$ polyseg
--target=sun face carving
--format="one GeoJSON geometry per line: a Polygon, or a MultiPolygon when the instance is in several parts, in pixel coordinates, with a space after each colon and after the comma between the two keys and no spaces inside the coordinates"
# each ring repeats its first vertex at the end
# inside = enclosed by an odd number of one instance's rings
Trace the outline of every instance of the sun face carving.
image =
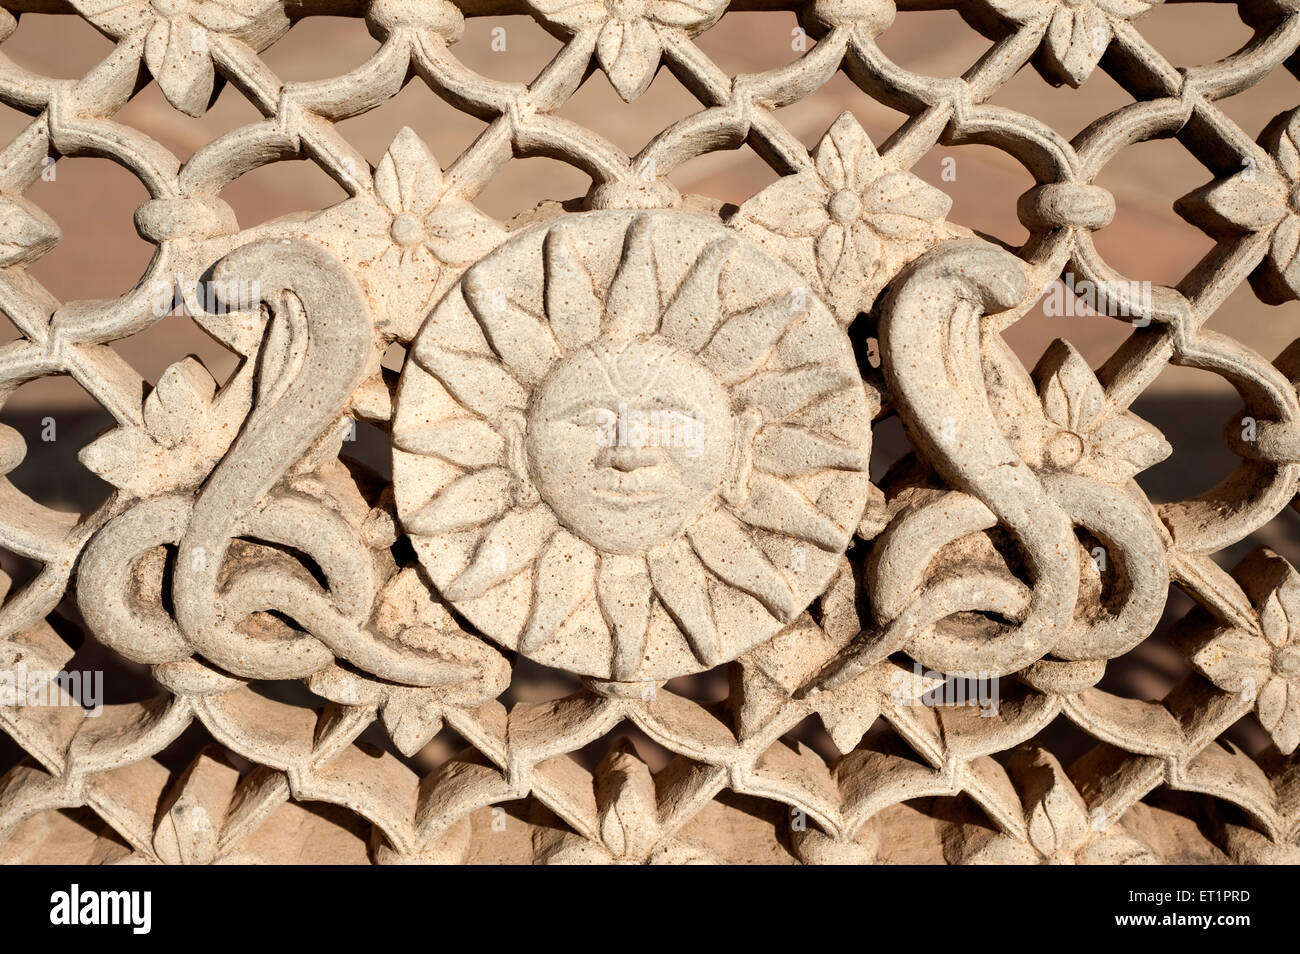
{"type": "Polygon", "coordinates": [[[490,638],[548,665],[617,680],[663,679],[718,664],[773,635],[825,587],[864,510],[873,397],[867,395],[847,338],[824,305],[807,291],[797,274],[710,219],[681,212],[592,212],[524,231],[474,266],[436,307],[415,339],[398,391],[393,424],[395,493],[401,517],[431,578],[444,597],[490,638]]]}
{"type": "Polygon", "coordinates": [[[561,362],[538,390],[529,413],[526,445],[530,474],[543,501],[550,505],[560,522],[593,547],[615,555],[643,552],[680,534],[720,490],[733,453],[735,420],[727,393],[701,364],[659,337],[618,342],[599,339],[561,362]]]}

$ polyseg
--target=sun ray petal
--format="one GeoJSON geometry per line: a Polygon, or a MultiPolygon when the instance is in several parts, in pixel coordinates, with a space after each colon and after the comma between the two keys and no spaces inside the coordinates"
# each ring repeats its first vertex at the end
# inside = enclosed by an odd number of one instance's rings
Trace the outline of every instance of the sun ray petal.
{"type": "Polygon", "coordinates": [[[847,544],[852,530],[840,528],[810,501],[787,483],[765,474],[753,473],[750,479],[750,493],[744,505],[736,508],[736,515],[745,522],[753,526],[786,534],[811,543],[825,550],[839,553],[847,544]]]}
{"type": "Polygon", "coordinates": [[[599,606],[611,630],[613,641],[612,677],[617,680],[628,680],[634,677],[642,662],[650,619],[652,588],[645,558],[639,555],[602,554],[596,581],[596,588],[599,606]]]}
{"type": "Polygon", "coordinates": [[[627,340],[654,333],[658,326],[661,312],[659,282],[652,239],[652,216],[643,216],[636,219],[628,231],[622,261],[608,291],[606,308],[607,320],[606,335],[615,340],[627,340]]]}
{"type": "Polygon", "coordinates": [[[720,511],[715,511],[697,522],[687,533],[695,552],[706,567],[724,581],[751,595],[781,621],[788,622],[797,614],[798,606],[794,594],[784,577],[733,518],[720,511]]]}
{"type": "Polygon", "coordinates": [[[535,651],[552,639],[559,627],[586,598],[594,586],[597,560],[595,550],[562,528],[553,535],[538,561],[534,579],[533,605],[529,619],[518,645],[519,651],[526,654],[535,651]]]}
{"type": "Polygon", "coordinates": [[[720,640],[713,615],[704,566],[683,538],[679,538],[650,550],[647,556],[649,572],[656,593],[684,635],[699,661],[706,666],[716,666],[722,659],[720,640]]]}
{"type": "Polygon", "coordinates": [[[466,468],[478,468],[505,463],[506,442],[501,433],[479,418],[456,418],[435,424],[394,430],[392,436],[393,444],[400,450],[424,456],[434,456],[466,468]]]}
{"type": "Polygon", "coordinates": [[[759,408],[767,422],[781,421],[828,396],[855,384],[858,379],[844,369],[824,364],[813,364],[782,371],[760,373],[736,388],[736,399],[739,405],[759,408]]]}
{"type": "Polygon", "coordinates": [[[659,332],[676,345],[689,352],[697,352],[706,345],[722,318],[718,286],[722,270],[736,248],[736,241],[730,237],[723,237],[707,245],[680,285],[672,301],[664,311],[659,332]]]}
{"type": "Polygon", "coordinates": [[[528,387],[535,386],[559,357],[560,351],[545,324],[533,315],[526,313],[510,300],[505,289],[490,279],[486,271],[471,269],[463,279],[466,299],[484,331],[491,346],[519,382],[528,387]]]}
{"type": "Polygon", "coordinates": [[[452,346],[459,351],[493,357],[493,353],[473,312],[468,305],[462,290],[460,294],[447,294],[430,313],[412,345],[411,356],[420,366],[424,366],[422,355],[427,351],[452,346]]]}
{"type": "Polygon", "coordinates": [[[425,370],[436,377],[458,403],[495,423],[501,424],[511,416],[510,412],[520,412],[527,407],[527,393],[496,359],[440,347],[428,347],[420,350],[416,355],[416,361],[425,370]]]}
{"type": "Polygon", "coordinates": [[[436,495],[422,508],[404,519],[403,523],[408,532],[414,535],[431,536],[482,524],[500,517],[511,505],[511,485],[514,479],[506,468],[493,467],[469,473],[455,480],[436,495]]]}
{"type": "Polygon", "coordinates": [[[758,432],[754,449],[754,466],[776,476],[790,476],[816,472],[829,468],[853,471],[865,471],[868,467],[867,455],[860,449],[825,438],[801,427],[781,425],[768,425],[758,432]]]}
{"type": "Polygon", "coordinates": [[[497,584],[513,576],[534,559],[547,543],[557,524],[554,516],[549,507],[538,505],[526,510],[512,510],[504,516],[485,534],[468,566],[457,578],[441,590],[448,600],[466,600],[480,595],[497,584]]]}
{"type": "Polygon", "coordinates": [[[701,360],[727,385],[736,384],[758,371],[780,338],[793,323],[807,314],[808,308],[799,298],[783,295],[731,317],[720,327],[700,354],[701,360]]]}
{"type": "Polygon", "coordinates": [[[561,349],[571,351],[589,343],[599,336],[603,306],[596,292],[589,272],[576,252],[568,229],[563,226],[556,226],[549,231],[544,243],[545,271],[545,309],[552,332],[561,349]]]}

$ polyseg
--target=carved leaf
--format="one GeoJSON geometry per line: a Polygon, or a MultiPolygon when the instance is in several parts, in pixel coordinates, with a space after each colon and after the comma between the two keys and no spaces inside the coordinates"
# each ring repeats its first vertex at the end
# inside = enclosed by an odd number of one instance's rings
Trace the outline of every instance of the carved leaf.
{"type": "Polygon", "coordinates": [[[188,18],[158,19],[150,29],[144,47],[145,62],[169,102],[180,111],[199,118],[205,112],[214,88],[215,76],[205,30],[188,18]]]}
{"type": "Polygon", "coordinates": [[[71,0],[72,4],[83,17],[100,29],[116,37],[121,37],[148,26],[153,22],[155,14],[149,0],[77,0],[71,0]]]}
{"type": "Polygon", "coordinates": [[[628,20],[612,19],[601,30],[597,46],[597,56],[612,85],[625,102],[630,102],[642,94],[653,80],[662,54],[662,46],[654,26],[645,19],[636,18],[628,20]]]}
{"type": "Polygon", "coordinates": [[[1044,41],[1052,68],[1071,86],[1080,86],[1088,79],[1109,44],[1113,31],[1110,21],[1098,7],[1091,3],[1086,2],[1074,7],[1061,4],[1049,23],[1044,41]]]}
{"type": "Polygon", "coordinates": [[[659,820],[654,781],[648,768],[637,756],[629,741],[625,737],[605,756],[595,773],[596,798],[599,807],[600,833],[606,847],[616,855],[638,858],[646,856],[659,837],[659,820]]]}
{"type": "Polygon", "coordinates": [[[441,708],[424,694],[413,692],[399,692],[392,695],[382,711],[383,723],[394,743],[404,755],[413,756],[429,742],[442,726],[441,708]]]}
{"type": "Polygon", "coordinates": [[[23,198],[0,197],[0,267],[30,263],[51,249],[61,239],[61,233],[56,223],[37,207],[23,198]]]}
{"type": "Polygon", "coordinates": [[[1172,448],[1157,429],[1129,412],[1111,416],[1096,426],[1091,435],[1089,452],[1079,468],[1080,472],[1110,483],[1122,483],[1138,473],[1166,459],[1172,452],[1172,448]]]}
{"type": "Polygon", "coordinates": [[[1270,245],[1269,261],[1294,296],[1300,297],[1300,238],[1300,217],[1292,214],[1284,217],[1277,226],[1270,245]]]}

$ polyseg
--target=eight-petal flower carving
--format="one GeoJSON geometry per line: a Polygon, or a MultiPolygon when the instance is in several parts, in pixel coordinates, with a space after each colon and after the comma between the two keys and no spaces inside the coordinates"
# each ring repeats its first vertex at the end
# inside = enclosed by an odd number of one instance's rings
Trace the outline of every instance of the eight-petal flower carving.
{"type": "Polygon", "coordinates": [[[457,277],[460,267],[477,260],[497,246],[507,234],[495,221],[464,199],[448,194],[448,182],[427,147],[410,128],[401,129],[374,173],[374,195],[354,198],[321,213],[311,221],[329,245],[354,269],[374,305],[377,331],[405,341],[413,336],[429,307],[457,277]]]}
{"type": "Polygon", "coordinates": [[[1263,548],[1252,553],[1233,575],[1241,577],[1253,589],[1263,580],[1262,593],[1256,593],[1257,631],[1228,626],[1216,628],[1191,652],[1191,661],[1198,671],[1224,691],[1238,693],[1254,701],[1257,718],[1283,754],[1293,753],[1300,744],[1300,575],[1283,557],[1263,548]]]}
{"type": "Polygon", "coordinates": [[[1180,213],[1215,236],[1233,232],[1265,233],[1270,238],[1266,259],[1251,276],[1252,287],[1264,301],[1275,304],[1300,297],[1300,108],[1276,117],[1262,133],[1260,143],[1272,160],[1271,168],[1260,168],[1253,160],[1246,160],[1241,171],[1223,180],[1217,180],[1179,200],[1175,207],[1180,213]]]}
{"type": "Polygon", "coordinates": [[[665,46],[660,31],[664,29],[683,29],[694,35],[713,25],[726,9],[726,0],[531,0],[531,6],[542,19],[574,33],[593,30],[598,31],[596,51],[598,62],[623,100],[629,102],[641,95],[653,81],[665,46]]]}
{"type": "Polygon", "coordinates": [[[1018,24],[1043,27],[1044,72],[1048,79],[1057,83],[1064,82],[1077,88],[1088,79],[1113,38],[1117,23],[1134,19],[1155,5],[1156,0],[986,0],[999,15],[1018,24]]]}
{"type": "Polygon", "coordinates": [[[1167,458],[1173,451],[1158,430],[1129,411],[1118,411],[1112,407],[1094,373],[1080,354],[1066,341],[1058,339],[1045,353],[1036,369],[1046,426],[1043,449],[1044,465],[1115,485],[1122,485],[1136,474],[1167,458]]]}
{"type": "Polygon", "coordinates": [[[211,47],[214,36],[232,36],[260,49],[289,27],[280,0],[71,0],[78,12],[96,27],[117,40],[144,31],[144,60],[165,96],[174,107],[192,116],[202,116],[212,96],[215,78],[211,47]]]}
{"type": "Polygon", "coordinates": [[[847,323],[869,307],[875,296],[903,265],[932,246],[959,233],[943,220],[952,204],[949,196],[879,155],[864,130],[847,111],[836,120],[813,152],[814,168],[780,179],[743,204],[733,222],[737,228],[786,257],[802,273],[820,279],[821,291],[841,322],[847,323]]]}
{"type": "Polygon", "coordinates": [[[198,486],[225,452],[251,406],[251,364],[218,393],[215,379],[199,360],[190,356],[168,367],[142,403],[142,426],[120,425],[108,431],[80,450],[79,459],[93,473],[132,496],[144,497],[198,486]]]}

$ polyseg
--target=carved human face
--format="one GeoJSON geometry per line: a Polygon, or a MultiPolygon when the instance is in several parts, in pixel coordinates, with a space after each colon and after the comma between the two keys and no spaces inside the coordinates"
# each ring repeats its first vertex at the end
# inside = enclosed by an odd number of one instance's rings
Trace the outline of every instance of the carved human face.
{"type": "Polygon", "coordinates": [[[531,474],[538,491],[564,525],[598,549],[612,553],[637,553],[677,536],[723,486],[736,430],[727,392],[695,358],[657,337],[616,343],[599,341],[566,357],[538,389],[529,412],[525,448],[531,474]]]}

